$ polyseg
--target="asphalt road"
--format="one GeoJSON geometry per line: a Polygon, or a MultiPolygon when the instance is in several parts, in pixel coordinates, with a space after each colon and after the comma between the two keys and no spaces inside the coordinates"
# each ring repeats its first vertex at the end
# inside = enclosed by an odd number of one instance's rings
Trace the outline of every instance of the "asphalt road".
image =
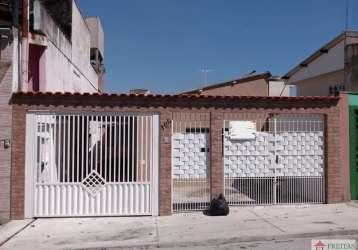
{"type": "MultiPolygon", "coordinates": [[[[292,239],[284,239],[268,241],[258,241],[250,242],[234,243],[217,245],[207,246],[208,245],[202,246],[188,246],[180,247],[162,248],[160,247],[155,249],[168,250],[228,250],[287,250],[311,250],[311,242],[312,238],[294,238],[292,239]]],[[[358,234],[353,235],[334,235],[318,237],[315,237],[315,239],[355,239],[358,243],[358,234]]],[[[116,248],[111,248],[107,250],[116,250],[116,248]]],[[[134,249],[140,249],[139,247],[134,249]]]]}

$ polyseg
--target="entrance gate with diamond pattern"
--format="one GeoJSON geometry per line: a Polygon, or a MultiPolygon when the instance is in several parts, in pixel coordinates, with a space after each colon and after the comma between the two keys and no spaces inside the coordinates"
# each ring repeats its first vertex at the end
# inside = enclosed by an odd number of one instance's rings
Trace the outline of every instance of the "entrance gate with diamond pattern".
{"type": "Polygon", "coordinates": [[[27,113],[26,161],[25,196],[25,217],[90,216],[151,215],[158,215],[158,165],[159,135],[159,119],[157,114],[113,113],[93,113],[89,114],[77,113],[68,114],[56,113],[37,113],[27,113]]]}

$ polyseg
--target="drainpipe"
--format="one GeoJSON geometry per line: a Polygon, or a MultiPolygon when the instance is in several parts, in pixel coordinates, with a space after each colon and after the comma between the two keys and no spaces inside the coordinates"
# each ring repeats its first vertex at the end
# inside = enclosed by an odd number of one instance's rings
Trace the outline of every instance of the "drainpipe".
{"type": "Polygon", "coordinates": [[[28,75],[28,67],[29,47],[29,43],[28,39],[29,33],[29,0],[22,0],[22,7],[23,5],[22,12],[23,16],[22,21],[22,30],[21,57],[21,82],[19,88],[19,90],[23,91],[27,91],[28,75]]]}

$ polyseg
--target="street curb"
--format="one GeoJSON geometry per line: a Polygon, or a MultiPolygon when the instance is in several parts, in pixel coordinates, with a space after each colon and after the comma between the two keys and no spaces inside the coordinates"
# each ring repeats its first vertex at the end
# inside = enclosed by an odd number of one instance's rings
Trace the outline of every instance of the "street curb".
{"type": "MultiPolygon", "coordinates": [[[[213,246],[229,244],[242,243],[246,243],[260,241],[269,241],[289,239],[306,238],[310,238],[312,239],[317,237],[332,236],[347,235],[351,235],[358,234],[358,229],[353,230],[349,230],[329,231],[316,232],[295,234],[290,234],[271,236],[264,236],[242,237],[237,237],[222,239],[212,239],[203,241],[181,242],[174,243],[170,242],[158,243],[158,242],[139,244],[134,244],[115,246],[117,247],[103,248],[108,250],[133,249],[152,249],[157,248],[186,247],[213,246]]],[[[92,249],[97,249],[95,248],[80,248],[89,250],[92,249]]]]}

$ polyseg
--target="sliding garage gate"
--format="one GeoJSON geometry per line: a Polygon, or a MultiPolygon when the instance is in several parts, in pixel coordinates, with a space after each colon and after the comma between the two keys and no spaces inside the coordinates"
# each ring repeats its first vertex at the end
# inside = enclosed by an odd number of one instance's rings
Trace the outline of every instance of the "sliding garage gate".
{"type": "Polygon", "coordinates": [[[271,204],[310,203],[325,203],[324,178],[324,117],[320,115],[305,115],[271,115],[264,117],[249,119],[240,117],[224,121],[224,161],[225,183],[225,195],[230,205],[271,204]]]}
{"type": "Polygon", "coordinates": [[[173,212],[184,211],[203,210],[209,204],[210,198],[210,116],[206,113],[173,113],[172,130],[172,196],[173,212]]]}
{"type": "Polygon", "coordinates": [[[97,113],[85,114],[81,113],[65,114],[31,113],[27,115],[26,196],[26,217],[89,216],[144,215],[156,215],[158,211],[158,122],[158,116],[151,114],[112,113],[108,114],[97,113]]]}

